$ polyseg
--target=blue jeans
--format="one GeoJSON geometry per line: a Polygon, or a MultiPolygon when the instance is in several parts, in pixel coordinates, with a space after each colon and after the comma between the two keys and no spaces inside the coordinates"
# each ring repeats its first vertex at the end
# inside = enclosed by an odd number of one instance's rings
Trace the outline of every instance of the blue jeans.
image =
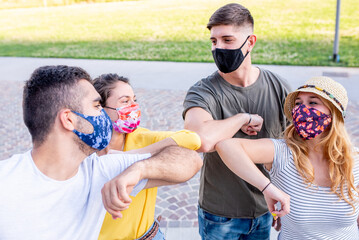
{"type": "MultiPolygon", "coordinates": [[[[154,240],[165,240],[165,237],[160,228],[158,228],[158,232],[156,234],[153,238],[150,239],[154,240]]],[[[146,233],[142,235],[145,236],[148,232],[152,231],[151,230],[154,226],[154,225],[156,221],[159,225],[159,221],[157,220],[155,220],[155,221],[152,225],[146,232],[146,233]]],[[[141,239],[140,237],[139,239],[141,239]]]]}
{"type": "Polygon", "coordinates": [[[244,218],[230,218],[217,216],[207,212],[202,209],[203,208],[198,207],[198,211],[199,231],[202,240],[236,240],[240,239],[253,240],[265,240],[270,239],[270,232],[273,218],[270,212],[267,213],[259,217],[254,219],[244,218]]]}

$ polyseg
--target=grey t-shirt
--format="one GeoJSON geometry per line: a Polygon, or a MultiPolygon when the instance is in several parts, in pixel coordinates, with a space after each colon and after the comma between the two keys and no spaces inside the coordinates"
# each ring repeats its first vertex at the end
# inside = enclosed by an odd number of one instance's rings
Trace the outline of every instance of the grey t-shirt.
{"type": "MultiPolygon", "coordinates": [[[[183,118],[190,108],[199,107],[205,110],[211,114],[214,120],[219,120],[228,118],[238,113],[248,113],[260,115],[264,120],[262,129],[257,136],[248,136],[240,130],[233,136],[237,138],[279,138],[285,128],[286,124],[283,108],[285,98],[289,92],[290,88],[288,83],[281,77],[267,70],[260,69],[260,73],[256,82],[247,87],[240,87],[232,85],[223,79],[217,71],[211,75],[194,84],[188,91],[184,103],[183,118]]],[[[237,176],[227,168],[220,158],[217,152],[204,153],[204,164],[201,170],[199,198],[199,204],[204,210],[216,215],[233,218],[255,218],[262,215],[268,211],[263,195],[260,191],[237,176]]],[[[262,165],[256,165],[266,176],[268,176],[262,165]]]]}

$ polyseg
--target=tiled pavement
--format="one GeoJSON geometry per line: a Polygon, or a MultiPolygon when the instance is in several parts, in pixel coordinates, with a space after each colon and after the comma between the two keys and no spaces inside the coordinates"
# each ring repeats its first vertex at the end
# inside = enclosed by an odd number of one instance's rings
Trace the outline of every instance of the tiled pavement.
{"type": "MultiPolygon", "coordinates": [[[[94,77],[104,73],[114,72],[130,77],[141,106],[142,114],[142,126],[154,130],[177,130],[183,128],[183,123],[181,115],[183,98],[187,89],[202,77],[206,76],[216,69],[214,63],[185,63],[130,61],[108,60],[64,59],[18,58],[0,57],[0,160],[5,159],[16,153],[21,153],[31,148],[30,136],[23,123],[21,106],[22,96],[22,81],[28,78],[33,70],[38,66],[63,64],[83,67],[94,77]]],[[[156,215],[162,215],[161,226],[168,240],[199,240],[197,217],[197,204],[199,184],[199,173],[188,182],[174,186],[160,187],[158,193],[156,215]]],[[[311,77],[322,75],[330,76],[342,83],[348,91],[348,96],[352,100],[349,104],[346,125],[355,145],[359,146],[359,94],[359,68],[317,67],[264,65],[262,67],[277,73],[286,78],[289,82],[293,89],[311,77]]],[[[275,239],[276,233],[271,232],[271,239],[275,239]]]]}
{"type": "MultiPolygon", "coordinates": [[[[21,103],[22,99],[22,82],[6,81],[0,81],[0,156],[0,160],[5,159],[16,153],[24,152],[31,147],[30,136],[26,128],[23,123],[21,103]]],[[[156,210],[156,215],[162,215],[161,227],[165,230],[168,228],[192,228],[198,226],[197,217],[197,205],[199,185],[199,174],[187,182],[179,185],[160,187],[158,191],[156,210]]],[[[135,89],[142,112],[143,116],[141,126],[154,130],[177,130],[183,128],[183,121],[181,116],[182,108],[182,104],[185,94],[185,90],[151,90],[140,88],[135,89]]],[[[359,102],[349,102],[348,112],[348,116],[346,120],[346,124],[348,131],[352,136],[353,142],[359,147],[359,102]]],[[[190,239],[197,239],[195,237],[190,239]]]]}

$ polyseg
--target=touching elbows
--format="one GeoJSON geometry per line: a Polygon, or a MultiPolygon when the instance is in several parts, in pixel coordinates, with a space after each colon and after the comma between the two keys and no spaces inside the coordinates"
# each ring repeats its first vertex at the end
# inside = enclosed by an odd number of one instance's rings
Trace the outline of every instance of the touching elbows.
{"type": "Polygon", "coordinates": [[[215,151],[215,146],[217,142],[212,140],[207,134],[201,132],[197,132],[198,135],[200,139],[201,144],[200,146],[197,150],[197,152],[201,152],[205,153],[207,152],[211,152],[215,151]]]}
{"type": "Polygon", "coordinates": [[[231,139],[226,139],[221,141],[220,141],[214,145],[216,146],[212,147],[216,150],[214,151],[220,152],[224,150],[225,150],[225,149],[227,146],[230,141],[231,143],[231,139]]]}
{"type": "Polygon", "coordinates": [[[214,150],[215,145],[213,143],[209,143],[204,140],[204,142],[202,139],[202,142],[201,147],[196,151],[205,153],[209,152],[213,152],[214,150]]]}

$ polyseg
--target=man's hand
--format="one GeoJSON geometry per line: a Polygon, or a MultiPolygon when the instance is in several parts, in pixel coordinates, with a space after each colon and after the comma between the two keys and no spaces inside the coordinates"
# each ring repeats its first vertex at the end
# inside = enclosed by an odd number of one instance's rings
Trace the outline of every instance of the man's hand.
{"type": "Polygon", "coordinates": [[[269,210],[272,214],[276,214],[278,217],[282,217],[289,213],[290,211],[290,196],[279,189],[272,184],[269,184],[269,185],[263,192],[269,210]],[[276,205],[279,201],[281,205],[281,209],[276,209],[276,205]]]}
{"type": "Polygon", "coordinates": [[[138,167],[139,163],[138,161],[137,168],[133,166],[136,165],[135,164],[128,168],[122,173],[105,184],[101,191],[102,195],[103,204],[108,213],[112,215],[113,219],[122,218],[121,211],[126,210],[129,206],[132,200],[129,195],[133,189],[136,184],[141,180],[141,173],[138,167]]]}
{"type": "MultiPolygon", "coordinates": [[[[113,218],[121,218],[122,216],[121,211],[127,209],[131,201],[129,194],[141,179],[148,179],[145,188],[157,187],[158,186],[179,183],[186,181],[193,177],[199,170],[203,164],[202,160],[197,152],[177,146],[170,146],[165,148],[157,154],[145,160],[136,162],[133,164],[119,175],[104,185],[102,191],[103,203],[107,211],[111,214],[113,218]]],[[[174,142],[171,138],[170,140],[174,142]]]]}
{"type": "Polygon", "coordinates": [[[263,122],[263,118],[260,116],[256,114],[250,114],[250,121],[249,123],[244,125],[241,127],[241,131],[248,135],[257,135],[257,133],[261,130],[263,122]]]}

